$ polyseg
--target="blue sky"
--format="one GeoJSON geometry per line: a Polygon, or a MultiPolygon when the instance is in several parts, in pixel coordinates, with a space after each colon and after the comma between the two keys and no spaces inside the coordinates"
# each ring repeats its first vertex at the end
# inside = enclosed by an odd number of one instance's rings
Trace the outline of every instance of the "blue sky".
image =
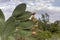
{"type": "Polygon", "coordinates": [[[50,16],[50,21],[53,22],[57,20],[60,20],[60,0],[0,0],[0,10],[1,8],[4,14],[6,19],[8,19],[11,15],[13,11],[18,4],[25,3],[27,4],[27,9],[25,10],[28,10],[32,12],[36,12],[36,17],[41,17],[41,13],[43,13],[47,12],[50,16]]]}

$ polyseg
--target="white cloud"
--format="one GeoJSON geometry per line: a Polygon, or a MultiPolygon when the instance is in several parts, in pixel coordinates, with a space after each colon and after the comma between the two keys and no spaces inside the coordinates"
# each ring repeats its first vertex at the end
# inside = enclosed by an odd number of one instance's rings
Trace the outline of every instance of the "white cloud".
{"type": "Polygon", "coordinates": [[[5,20],[7,20],[11,15],[16,6],[17,5],[21,3],[22,2],[18,2],[17,0],[17,2],[10,0],[12,1],[8,1],[4,3],[2,2],[0,5],[0,10],[1,8],[5,16],[5,20]]]}
{"type": "Polygon", "coordinates": [[[0,7],[0,9],[4,9],[6,7],[0,7]]]}
{"type": "Polygon", "coordinates": [[[31,6],[28,6],[33,9],[31,10],[41,10],[43,8],[47,8],[47,7],[52,5],[50,2],[41,0],[35,0],[34,4],[33,2],[29,2],[28,0],[27,4],[31,6]]]}
{"type": "Polygon", "coordinates": [[[55,11],[60,12],[60,7],[53,6],[49,6],[48,9],[51,10],[55,11]]]}
{"type": "Polygon", "coordinates": [[[17,5],[21,3],[26,3],[27,4],[27,10],[29,10],[29,11],[33,11],[33,12],[36,11],[36,13],[38,13],[38,11],[42,10],[49,13],[50,16],[50,19],[51,21],[55,21],[56,19],[59,20],[60,18],[59,17],[60,17],[60,14],[59,13],[60,13],[60,7],[57,7],[52,5],[52,2],[55,2],[55,0],[23,0],[23,1],[22,0],[11,0],[4,3],[0,3],[0,9],[2,9],[7,20],[11,15],[14,9],[17,5]],[[36,11],[37,10],[37,11],[36,11]]]}

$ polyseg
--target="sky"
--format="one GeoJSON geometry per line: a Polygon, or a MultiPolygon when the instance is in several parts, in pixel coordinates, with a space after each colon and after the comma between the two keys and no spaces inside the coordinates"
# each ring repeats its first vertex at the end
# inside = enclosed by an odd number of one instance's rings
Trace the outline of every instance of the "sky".
{"type": "Polygon", "coordinates": [[[50,17],[50,21],[53,22],[57,20],[60,20],[60,0],[0,0],[0,8],[3,12],[5,16],[6,21],[9,17],[10,17],[16,6],[22,3],[26,3],[27,5],[27,9],[25,9],[32,12],[36,12],[36,17],[39,18],[40,17],[41,19],[41,14],[44,13],[48,13],[50,17]]]}

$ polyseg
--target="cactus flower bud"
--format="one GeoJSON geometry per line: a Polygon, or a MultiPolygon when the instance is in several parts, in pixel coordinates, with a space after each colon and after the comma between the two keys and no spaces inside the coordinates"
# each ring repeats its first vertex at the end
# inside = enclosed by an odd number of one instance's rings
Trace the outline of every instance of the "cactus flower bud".
{"type": "Polygon", "coordinates": [[[32,35],[36,35],[36,32],[32,32],[32,35]]]}

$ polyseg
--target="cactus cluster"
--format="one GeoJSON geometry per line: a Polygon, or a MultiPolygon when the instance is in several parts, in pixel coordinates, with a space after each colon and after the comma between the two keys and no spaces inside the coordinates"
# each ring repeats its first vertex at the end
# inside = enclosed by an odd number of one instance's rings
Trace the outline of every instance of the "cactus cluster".
{"type": "Polygon", "coordinates": [[[19,4],[18,7],[17,5],[13,12],[11,16],[12,17],[7,18],[9,19],[5,21],[5,17],[1,9],[0,12],[0,36],[1,40],[44,40],[50,38],[52,33],[56,32],[60,32],[60,27],[58,25],[59,21],[54,23],[48,24],[47,24],[49,21],[49,16],[46,12],[45,16],[43,13],[42,16],[42,20],[39,19],[39,20],[34,17],[36,16],[33,16],[37,13],[34,12],[26,11],[26,4],[25,3],[21,3],[23,4],[19,4]]]}
{"type": "Polygon", "coordinates": [[[20,32],[22,32],[22,35],[25,35],[24,31],[25,32],[26,29],[27,31],[31,29],[31,26],[35,23],[31,22],[31,20],[29,20],[29,18],[32,15],[31,12],[28,11],[26,11],[26,4],[25,3],[23,3],[17,6],[14,10],[11,16],[7,21],[5,21],[5,17],[3,13],[2,10],[0,10],[0,36],[1,36],[1,40],[7,40],[7,39],[5,39],[7,37],[11,35],[16,33],[16,34],[20,34],[20,32]],[[5,38],[4,37],[5,36],[5,38]],[[21,30],[21,31],[20,30],[21,30]],[[19,32],[18,32],[19,31],[19,32]],[[23,33],[24,33],[24,34],[23,33]]]}

